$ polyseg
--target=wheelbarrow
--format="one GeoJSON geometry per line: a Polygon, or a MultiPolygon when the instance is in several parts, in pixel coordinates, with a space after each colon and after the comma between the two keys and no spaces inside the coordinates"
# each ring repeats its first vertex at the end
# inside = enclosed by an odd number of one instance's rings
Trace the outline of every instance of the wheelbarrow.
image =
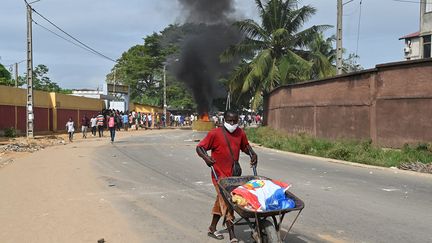
{"type": "Polygon", "coordinates": [[[272,180],[266,177],[257,175],[256,166],[253,167],[254,176],[250,175],[251,176],[228,177],[219,179],[213,167],[211,167],[212,172],[216,180],[222,196],[227,205],[237,213],[241,217],[234,221],[234,225],[248,225],[252,231],[252,238],[258,243],[271,243],[282,242],[280,234],[281,225],[285,215],[290,212],[296,211],[298,212],[287,232],[286,235],[289,233],[305,206],[303,201],[292,193],[287,190],[285,193],[287,197],[295,201],[295,207],[281,210],[275,210],[259,212],[251,210],[236,204],[232,200],[231,192],[237,187],[245,184],[251,180],[272,180]]]}

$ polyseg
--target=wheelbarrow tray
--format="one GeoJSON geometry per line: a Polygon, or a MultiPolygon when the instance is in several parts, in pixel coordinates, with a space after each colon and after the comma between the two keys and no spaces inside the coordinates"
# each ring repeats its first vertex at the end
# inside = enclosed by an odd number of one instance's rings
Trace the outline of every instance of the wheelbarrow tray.
{"type": "Polygon", "coordinates": [[[263,176],[242,176],[238,177],[234,177],[220,178],[218,184],[221,194],[226,204],[239,214],[242,218],[246,219],[253,218],[260,218],[273,217],[277,215],[283,215],[289,212],[302,210],[304,207],[304,202],[286,189],[286,197],[293,199],[295,202],[295,207],[281,210],[274,210],[264,211],[260,212],[247,209],[232,202],[232,198],[231,193],[237,187],[245,184],[251,180],[272,180],[268,178],[263,176]]]}

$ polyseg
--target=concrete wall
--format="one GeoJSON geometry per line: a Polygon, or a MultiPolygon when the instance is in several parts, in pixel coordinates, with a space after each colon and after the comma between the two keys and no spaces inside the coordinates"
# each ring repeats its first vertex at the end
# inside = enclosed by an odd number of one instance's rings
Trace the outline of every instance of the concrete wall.
{"type": "Polygon", "coordinates": [[[136,103],[133,103],[129,104],[129,111],[134,111],[144,113],[163,113],[163,108],[155,106],[145,105],[136,103]]]}
{"type": "Polygon", "coordinates": [[[420,28],[421,34],[430,34],[432,31],[432,12],[430,11],[428,13],[428,9],[429,11],[431,7],[426,4],[426,2],[422,2],[420,12],[420,28]]]}
{"type": "MultiPolygon", "coordinates": [[[[78,125],[81,117],[85,114],[90,116],[102,110],[104,107],[102,100],[79,97],[55,93],[51,93],[39,91],[34,91],[34,114],[35,118],[34,122],[34,126],[35,133],[44,133],[54,131],[61,131],[65,130],[65,125],[69,117],[72,117],[78,125]]],[[[26,129],[26,90],[18,88],[5,86],[0,86],[0,131],[12,127],[16,129],[21,133],[25,133],[26,129]]]]}
{"type": "Polygon", "coordinates": [[[292,134],[303,132],[318,137],[333,139],[341,138],[362,140],[370,139],[377,144],[390,147],[399,147],[406,143],[431,142],[432,136],[432,59],[428,59],[380,65],[373,69],[349,75],[340,76],[333,78],[280,87],[265,97],[265,110],[266,124],[271,127],[292,134]]]}

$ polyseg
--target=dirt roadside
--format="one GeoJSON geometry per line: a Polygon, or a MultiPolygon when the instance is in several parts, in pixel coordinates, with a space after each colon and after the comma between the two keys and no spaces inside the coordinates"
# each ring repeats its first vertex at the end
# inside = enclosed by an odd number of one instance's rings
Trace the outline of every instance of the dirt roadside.
{"type": "MultiPolygon", "coordinates": [[[[55,242],[90,242],[94,243],[101,239],[108,243],[121,242],[128,243],[139,242],[135,233],[131,231],[126,221],[114,208],[109,199],[103,197],[107,190],[106,185],[102,185],[93,172],[90,156],[98,147],[110,143],[107,135],[103,138],[76,139],[74,143],[62,142],[66,135],[60,135],[54,142],[49,140],[55,138],[43,138],[34,140],[36,144],[43,145],[43,149],[33,153],[23,152],[3,152],[2,157],[3,164],[0,168],[0,184],[2,188],[0,192],[0,242],[5,243],[30,242],[40,243],[55,242]],[[58,146],[48,146],[47,141],[58,146]]],[[[159,131],[135,131],[131,132],[121,132],[117,134],[117,138],[154,133],[159,131]]],[[[75,136],[80,137],[80,133],[75,136]]]]}

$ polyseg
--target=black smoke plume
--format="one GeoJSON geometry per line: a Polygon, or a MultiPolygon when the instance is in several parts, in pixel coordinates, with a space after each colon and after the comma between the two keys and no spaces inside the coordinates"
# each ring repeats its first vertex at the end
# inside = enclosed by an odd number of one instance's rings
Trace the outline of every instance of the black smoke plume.
{"type": "Polygon", "coordinates": [[[182,41],[179,61],[176,65],[175,76],[180,80],[184,82],[193,92],[199,114],[202,114],[210,111],[212,107],[212,102],[214,98],[221,98],[225,96],[226,92],[218,80],[226,76],[233,69],[233,64],[222,64],[220,61],[220,54],[230,46],[237,43],[241,38],[240,32],[232,26],[234,13],[233,5],[233,0],[178,0],[182,5],[186,14],[186,24],[195,26],[195,30],[186,35],[182,41]]]}

